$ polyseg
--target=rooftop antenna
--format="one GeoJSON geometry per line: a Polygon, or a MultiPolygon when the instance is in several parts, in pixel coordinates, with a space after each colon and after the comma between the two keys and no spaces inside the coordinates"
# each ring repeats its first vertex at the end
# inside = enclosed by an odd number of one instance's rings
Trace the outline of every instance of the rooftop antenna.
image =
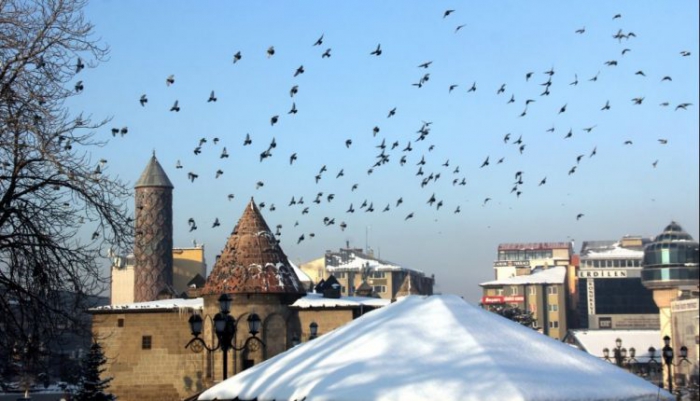
{"type": "Polygon", "coordinates": [[[369,241],[368,239],[369,233],[369,229],[372,227],[370,226],[366,226],[366,234],[365,249],[365,253],[369,253],[369,244],[368,246],[369,241]]]}

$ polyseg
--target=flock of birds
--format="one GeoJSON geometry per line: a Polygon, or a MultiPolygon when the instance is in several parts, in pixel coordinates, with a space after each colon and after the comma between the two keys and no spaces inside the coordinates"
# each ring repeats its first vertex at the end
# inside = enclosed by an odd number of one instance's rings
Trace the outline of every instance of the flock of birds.
{"type": "MultiPolygon", "coordinates": [[[[459,165],[448,159],[435,162],[431,155],[436,145],[429,144],[434,122],[423,121],[415,127],[414,137],[409,140],[391,138],[384,134],[379,124],[369,127],[363,138],[351,137],[343,138],[338,145],[352,151],[358,140],[373,140],[376,151],[372,162],[365,166],[362,176],[369,177],[391,163],[396,163],[414,176],[420,188],[429,188],[440,180],[450,183],[455,188],[468,185],[468,178],[459,165]],[[419,156],[414,156],[420,151],[424,152],[419,156]]],[[[405,200],[399,194],[392,200],[382,202],[369,198],[357,203],[345,192],[331,192],[320,190],[313,194],[291,195],[286,199],[275,198],[276,202],[260,201],[256,206],[273,212],[279,207],[296,208],[299,214],[293,226],[298,227],[305,217],[313,215],[318,205],[348,200],[343,215],[315,216],[325,226],[336,226],[343,230],[347,229],[354,213],[382,213],[396,211],[404,221],[413,219],[420,210],[401,210],[405,200]]],[[[259,147],[255,158],[262,164],[277,154],[277,142],[275,137],[263,139],[247,132],[238,143],[230,138],[202,137],[193,144],[192,155],[199,157],[214,157],[221,160],[221,167],[206,173],[186,166],[184,154],[173,166],[177,172],[182,172],[192,184],[199,181],[202,173],[218,179],[226,176],[225,162],[232,153],[239,155],[238,147],[248,148],[259,147]]],[[[504,83],[494,89],[495,95],[505,97],[504,104],[523,103],[523,109],[516,117],[525,118],[541,97],[547,97],[556,92],[556,69],[552,67],[544,71],[524,71],[521,78],[530,85],[538,89],[539,94],[518,101],[515,93],[506,96],[508,84],[504,83]]],[[[611,35],[611,39],[623,45],[619,54],[621,60],[613,59],[601,61],[602,68],[614,68],[621,64],[637,36],[634,32],[621,29],[611,35]]],[[[329,179],[341,180],[350,168],[329,164],[321,163],[315,175],[311,177],[320,188],[329,179]]],[[[434,61],[430,60],[416,66],[420,72],[418,81],[407,83],[418,90],[431,83],[431,67],[434,61]]],[[[474,81],[464,86],[460,83],[454,83],[445,88],[447,94],[461,92],[469,96],[482,92],[483,88],[474,81]]],[[[506,133],[502,138],[503,145],[514,145],[518,155],[526,154],[528,143],[523,136],[506,133]]],[[[514,171],[513,180],[507,184],[511,194],[517,198],[523,196],[526,172],[514,171]]],[[[437,211],[448,207],[446,200],[439,196],[439,191],[426,190],[425,206],[437,211]]],[[[569,176],[574,175],[581,164],[597,155],[597,145],[585,152],[578,154],[567,169],[569,176]]],[[[287,91],[291,105],[286,114],[291,117],[298,113],[297,96],[302,89],[299,84],[294,84],[287,91]]],[[[505,157],[484,156],[481,163],[471,166],[480,170],[492,168],[505,162],[505,157]]],[[[320,58],[332,58],[332,49],[324,46],[326,39],[322,33],[310,46],[321,48],[320,58]]],[[[564,84],[573,87],[598,81],[600,72],[580,80],[577,74],[564,84]]],[[[658,106],[683,111],[694,105],[688,101],[672,105],[665,101],[658,106]]],[[[385,50],[380,43],[366,52],[369,57],[381,57],[385,50]]],[[[297,231],[296,244],[316,235],[302,229],[297,231]]],[[[247,57],[240,51],[236,51],[231,59],[234,65],[245,62],[247,57]]],[[[361,191],[362,181],[356,181],[347,185],[350,195],[361,191]]],[[[269,126],[278,125],[285,114],[280,113],[269,116],[269,126]]],[[[197,220],[200,216],[187,217],[190,233],[198,229],[197,220]]],[[[296,151],[286,156],[289,166],[294,166],[301,156],[296,151]]],[[[305,66],[301,64],[289,74],[295,78],[307,73],[305,66]]],[[[397,107],[389,107],[385,112],[386,119],[393,119],[400,111],[397,107]]],[[[142,94],[137,100],[143,108],[150,108],[148,94],[142,94]]],[[[169,111],[174,114],[183,111],[178,99],[174,99],[169,111]]],[[[646,104],[644,96],[634,96],[628,101],[635,106],[646,104]]],[[[111,132],[113,137],[127,135],[128,127],[115,128],[111,132]]],[[[613,107],[609,99],[599,105],[601,113],[609,112],[613,107]]],[[[165,86],[170,87],[177,85],[176,74],[165,78],[165,86]]],[[[215,104],[218,98],[215,90],[211,90],[208,97],[201,100],[215,104]]],[[[568,140],[577,134],[570,128],[561,135],[562,140],[568,140]]],[[[567,113],[568,102],[562,102],[555,114],[559,115],[567,113]]],[[[547,184],[547,176],[542,176],[535,179],[538,188],[547,184]]],[[[460,204],[451,204],[449,208],[454,215],[462,212],[460,204]]],[[[210,217],[211,228],[222,226],[218,217],[210,217]]],[[[673,77],[665,75],[659,78],[659,85],[673,81],[673,77]]],[[[492,200],[490,195],[479,201],[482,207],[487,207],[492,200]]],[[[271,46],[265,51],[268,58],[275,57],[275,47],[271,46]]],[[[446,10],[441,17],[447,21],[456,10],[446,10]]],[[[581,130],[589,134],[598,127],[595,123],[581,130]]],[[[459,24],[454,30],[454,34],[463,33],[466,24],[459,24]]],[[[586,28],[582,27],[571,32],[576,35],[586,35],[586,28]]],[[[581,220],[585,213],[577,211],[572,214],[572,219],[581,220]]],[[[255,191],[267,185],[262,180],[256,180],[255,191]]],[[[76,92],[82,91],[84,86],[82,80],[75,85],[76,92]]],[[[278,236],[282,235],[282,224],[278,224],[274,233],[278,236]]],[[[551,125],[544,132],[555,134],[557,127],[551,125]]],[[[648,77],[642,69],[633,73],[642,78],[648,77]]],[[[667,145],[669,138],[658,138],[659,145],[667,145]]],[[[628,146],[634,145],[632,139],[625,139],[621,145],[628,146]]],[[[690,57],[691,52],[683,50],[678,57],[690,57]]],[[[230,193],[225,196],[229,202],[236,198],[236,194],[230,193]]],[[[612,20],[622,19],[618,13],[612,20]]],[[[658,160],[650,164],[656,168],[658,160]]]]}

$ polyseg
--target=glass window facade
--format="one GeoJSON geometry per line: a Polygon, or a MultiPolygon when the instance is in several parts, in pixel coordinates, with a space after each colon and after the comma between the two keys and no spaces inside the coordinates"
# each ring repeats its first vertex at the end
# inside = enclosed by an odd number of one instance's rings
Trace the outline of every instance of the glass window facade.
{"type": "Polygon", "coordinates": [[[642,285],[642,281],[637,278],[618,278],[614,279],[598,279],[594,280],[596,314],[658,314],[659,311],[653,299],[653,292],[642,285]]]}
{"type": "Polygon", "coordinates": [[[498,252],[498,261],[520,261],[536,259],[552,259],[552,250],[503,250],[498,252]]]}
{"type": "Polygon", "coordinates": [[[674,243],[664,242],[662,243],[654,243],[646,247],[644,255],[644,265],[649,266],[671,264],[699,263],[700,255],[697,243],[674,243]]]}

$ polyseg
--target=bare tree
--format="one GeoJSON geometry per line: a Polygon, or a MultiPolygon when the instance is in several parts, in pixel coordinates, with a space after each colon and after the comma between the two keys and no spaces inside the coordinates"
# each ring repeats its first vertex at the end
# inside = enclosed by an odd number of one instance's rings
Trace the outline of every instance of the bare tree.
{"type": "Polygon", "coordinates": [[[96,137],[97,130],[107,124],[108,118],[95,122],[89,117],[69,110],[65,101],[82,92],[81,70],[98,66],[106,57],[108,49],[93,38],[93,26],[83,18],[84,0],[0,0],[0,359],[13,354],[12,350],[31,347],[30,364],[43,359],[42,352],[49,352],[63,331],[86,327],[83,312],[89,296],[100,293],[108,281],[100,269],[108,248],[125,251],[132,243],[132,224],[126,205],[131,189],[118,179],[108,176],[106,163],[91,160],[91,150],[107,144],[96,137]]]}

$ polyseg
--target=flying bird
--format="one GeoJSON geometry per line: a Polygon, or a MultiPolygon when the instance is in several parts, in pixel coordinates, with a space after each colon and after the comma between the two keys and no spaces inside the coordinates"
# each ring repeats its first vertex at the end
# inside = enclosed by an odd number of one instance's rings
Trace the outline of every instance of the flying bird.
{"type": "Polygon", "coordinates": [[[174,75],[171,75],[166,78],[166,86],[169,86],[175,83],[174,75]]]}
{"type": "Polygon", "coordinates": [[[179,112],[180,110],[179,104],[178,100],[176,100],[173,105],[170,109],[170,111],[172,111],[179,112]]]}
{"type": "Polygon", "coordinates": [[[288,114],[296,114],[298,111],[296,107],[295,103],[294,101],[291,108],[288,112],[288,114]]]}
{"type": "Polygon", "coordinates": [[[274,46],[270,46],[267,50],[267,56],[268,58],[272,57],[275,53],[275,51],[274,46]]]}
{"type": "Polygon", "coordinates": [[[291,166],[296,159],[297,161],[297,153],[293,153],[290,157],[289,162],[291,166]]]}
{"type": "Polygon", "coordinates": [[[330,58],[331,56],[331,48],[327,48],[329,49],[326,49],[324,53],[323,53],[321,57],[324,58],[330,58]]]}
{"type": "Polygon", "coordinates": [[[389,118],[395,115],[396,113],[396,107],[395,107],[389,111],[387,118],[389,118]]]}
{"type": "Polygon", "coordinates": [[[444,12],[443,17],[444,18],[448,16],[454,12],[456,10],[450,9],[449,9],[444,12]]]}
{"type": "Polygon", "coordinates": [[[293,76],[296,77],[299,75],[304,73],[305,71],[303,65],[300,65],[296,70],[293,76]]]}
{"type": "Polygon", "coordinates": [[[575,33],[579,34],[583,34],[585,31],[585,26],[581,28],[576,30],[575,33]]]}
{"type": "Polygon", "coordinates": [[[245,138],[244,141],[244,146],[246,146],[252,144],[252,139],[251,141],[250,135],[251,134],[247,133],[245,138]]]}
{"type": "Polygon", "coordinates": [[[212,90],[208,99],[207,102],[215,102],[217,101],[217,97],[215,96],[215,92],[212,90]]]}
{"type": "Polygon", "coordinates": [[[461,24],[463,25],[459,25],[456,27],[454,32],[456,33],[461,29],[467,25],[465,24],[461,24]]]}
{"type": "Polygon", "coordinates": [[[577,213],[576,220],[580,220],[584,215],[583,213],[579,213],[578,215],[577,213]]]}
{"type": "Polygon", "coordinates": [[[84,88],[83,81],[78,81],[75,85],[75,91],[78,93],[82,91],[83,91],[84,88]]]}
{"type": "Polygon", "coordinates": [[[272,116],[270,120],[271,126],[273,126],[278,122],[279,116],[277,115],[273,115],[275,116],[272,116]]]}
{"type": "Polygon", "coordinates": [[[240,51],[239,51],[235,53],[233,57],[233,62],[234,64],[241,60],[242,56],[240,51]]]}
{"type": "Polygon", "coordinates": [[[140,97],[139,101],[142,107],[145,106],[145,105],[148,101],[146,94],[144,94],[140,97]]]}
{"type": "Polygon", "coordinates": [[[212,229],[213,228],[220,226],[220,223],[218,218],[215,218],[215,220],[212,225],[212,229]]]}
{"type": "Polygon", "coordinates": [[[378,56],[382,54],[382,50],[381,49],[380,44],[378,44],[376,49],[370,53],[370,55],[374,55],[378,56]]]}
{"type": "Polygon", "coordinates": [[[229,156],[228,152],[227,151],[226,147],[224,147],[220,156],[220,158],[228,158],[229,156]]]}
{"type": "Polygon", "coordinates": [[[314,46],[320,46],[323,42],[324,34],[322,34],[316,41],[313,45],[314,46]]]}
{"type": "Polygon", "coordinates": [[[480,167],[481,168],[482,168],[489,165],[489,158],[487,155],[487,157],[484,161],[480,167]]]}
{"type": "Polygon", "coordinates": [[[430,65],[431,63],[432,65],[432,61],[427,61],[429,62],[425,62],[419,65],[418,64],[418,68],[425,68],[427,69],[430,65]]]}
{"type": "Polygon", "coordinates": [[[294,95],[298,93],[298,85],[294,85],[290,90],[290,97],[294,97],[294,95]]]}
{"type": "Polygon", "coordinates": [[[560,108],[558,115],[559,114],[560,114],[566,111],[567,104],[566,104],[564,105],[560,108]]]}
{"type": "MultiPolygon", "coordinates": [[[[76,66],[76,74],[80,72],[81,70],[85,68],[85,64],[82,62],[81,58],[78,57],[77,59],[76,66]]],[[[42,63],[39,64],[43,64],[43,61],[42,63]]]]}

